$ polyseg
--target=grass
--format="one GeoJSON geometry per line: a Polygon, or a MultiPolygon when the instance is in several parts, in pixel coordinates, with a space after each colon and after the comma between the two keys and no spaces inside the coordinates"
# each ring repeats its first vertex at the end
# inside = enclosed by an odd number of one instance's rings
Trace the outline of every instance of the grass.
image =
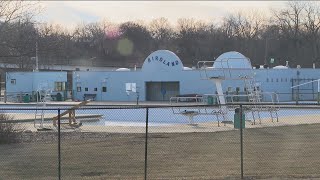
{"type": "MultiPolygon", "coordinates": [[[[239,130],[232,131],[207,133],[150,134],[148,149],[148,179],[240,179],[240,157],[239,130]]],[[[320,124],[250,129],[244,129],[244,174],[246,178],[267,179],[280,178],[284,179],[301,178],[320,178],[320,140],[320,124]]],[[[62,179],[144,179],[144,156],[145,140],[143,134],[111,134],[103,138],[93,138],[63,139],[62,144],[62,179]]],[[[35,143],[28,143],[0,145],[0,179],[57,179],[58,167],[57,142],[37,142],[35,143]]]]}

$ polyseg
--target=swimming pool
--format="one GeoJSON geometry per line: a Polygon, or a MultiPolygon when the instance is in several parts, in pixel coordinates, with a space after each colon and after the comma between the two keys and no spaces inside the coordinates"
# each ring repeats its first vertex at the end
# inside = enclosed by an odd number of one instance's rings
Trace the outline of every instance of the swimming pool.
{"type": "MultiPolygon", "coordinates": [[[[94,107],[90,107],[90,109],[80,109],[76,110],[76,114],[101,114],[103,118],[96,122],[83,122],[83,124],[110,126],[145,126],[146,116],[146,109],[104,109],[100,106],[99,109],[94,109],[94,107]]],[[[149,108],[149,112],[148,117],[150,126],[163,126],[175,124],[184,124],[188,123],[188,117],[184,115],[180,114],[174,114],[172,108],[149,108]]],[[[304,115],[306,116],[314,114],[320,114],[320,109],[301,109],[294,108],[290,109],[281,109],[277,112],[279,117],[287,116],[291,116],[304,115]]],[[[36,107],[34,106],[0,106],[0,112],[7,113],[16,113],[35,114],[35,110],[29,110],[36,107]]],[[[196,115],[193,119],[194,123],[212,122],[217,120],[215,115],[196,115]]],[[[58,114],[57,107],[49,106],[51,107],[46,107],[45,113],[53,113],[58,114]]],[[[234,109],[229,110],[226,116],[228,120],[233,120],[234,114],[234,109]]],[[[260,118],[271,118],[269,112],[260,112],[260,118]]],[[[246,113],[246,120],[253,120],[251,113],[246,113]]],[[[70,108],[70,106],[58,106],[62,109],[61,112],[65,109],[70,108]]],[[[189,110],[193,110],[197,111],[199,108],[186,108],[189,110]]],[[[221,122],[222,117],[218,118],[221,122]]],[[[257,119],[257,113],[256,116],[256,121],[257,119]]]]}

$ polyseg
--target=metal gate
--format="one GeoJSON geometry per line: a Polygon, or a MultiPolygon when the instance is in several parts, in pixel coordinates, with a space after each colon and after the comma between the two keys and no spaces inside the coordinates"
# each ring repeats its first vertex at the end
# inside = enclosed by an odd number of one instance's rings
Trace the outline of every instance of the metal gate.
{"type": "Polygon", "coordinates": [[[307,83],[308,82],[313,81],[316,79],[302,78],[293,78],[292,80],[291,78],[292,86],[297,86],[293,88],[292,89],[292,100],[297,101],[295,100],[304,101],[309,101],[316,100],[317,98],[317,89],[316,91],[317,86],[317,82],[315,82],[307,83]],[[306,84],[302,86],[298,86],[300,84],[304,84],[305,82],[306,84]]]}

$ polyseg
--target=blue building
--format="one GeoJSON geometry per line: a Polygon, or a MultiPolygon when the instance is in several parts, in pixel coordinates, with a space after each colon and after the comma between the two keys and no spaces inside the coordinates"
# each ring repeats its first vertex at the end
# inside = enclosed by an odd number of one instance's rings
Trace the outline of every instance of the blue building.
{"type": "MultiPolygon", "coordinates": [[[[310,83],[300,87],[290,88],[296,85],[314,80],[320,79],[320,71],[317,69],[291,68],[283,66],[279,66],[272,69],[266,68],[260,68],[256,69],[251,67],[250,60],[238,52],[231,52],[225,53],[218,57],[214,64],[210,66],[195,68],[184,67],[182,61],[172,52],[165,50],[159,50],[150,54],[145,60],[140,70],[130,70],[123,67],[117,71],[73,71],[73,98],[77,100],[82,100],[88,97],[93,97],[98,101],[136,101],[137,97],[142,101],[167,101],[172,97],[179,95],[212,94],[216,93],[216,85],[208,78],[208,74],[215,76],[225,76],[227,75],[235,77],[239,76],[244,73],[252,75],[255,80],[255,84],[264,92],[276,92],[279,96],[279,101],[294,101],[297,97],[301,100],[317,100],[318,87],[317,82],[310,83]],[[218,62],[220,58],[223,62],[218,62]]],[[[246,89],[244,81],[236,78],[226,78],[222,83],[224,94],[240,93],[245,93],[246,89]]]]}
{"type": "MultiPolygon", "coordinates": [[[[280,101],[309,100],[317,100],[318,96],[319,88],[317,79],[320,79],[320,72],[318,69],[296,68],[291,68],[284,66],[278,66],[274,68],[252,67],[249,59],[237,52],[228,52],[221,55],[213,62],[199,62],[197,67],[190,68],[184,66],[179,57],[172,52],[167,50],[159,50],[150,54],[145,60],[141,69],[134,69],[120,68],[116,70],[102,71],[72,71],[72,82],[67,82],[67,72],[60,71],[54,72],[10,72],[6,73],[6,98],[17,102],[21,102],[23,96],[29,94],[32,98],[41,86],[51,90],[53,101],[58,93],[62,94],[63,99],[70,98],[81,101],[85,99],[93,99],[97,101],[138,101],[169,101],[171,97],[180,96],[192,96],[210,94],[217,94],[217,84],[212,78],[221,78],[222,91],[224,95],[237,95],[246,94],[248,88],[246,85],[248,79],[253,83],[256,89],[265,93],[269,92],[273,92],[277,93],[280,101]],[[68,93],[66,85],[69,83],[72,84],[72,92],[68,93]],[[293,88],[292,87],[303,83],[307,84],[293,88]]],[[[268,97],[264,97],[266,101],[268,97]]]]}
{"type": "Polygon", "coordinates": [[[67,80],[67,72],[57,71],[55,72],[6,72],[6,88],[5,101],[14,102],[22,102],[25,95],[30,96],[31,101],[35,101],[35,96],[36,92],[40,89],[46,89],[50,90],[52,97],[55,97],[59,92],[64,100],[67,96],[66,86],[67,80]]]}

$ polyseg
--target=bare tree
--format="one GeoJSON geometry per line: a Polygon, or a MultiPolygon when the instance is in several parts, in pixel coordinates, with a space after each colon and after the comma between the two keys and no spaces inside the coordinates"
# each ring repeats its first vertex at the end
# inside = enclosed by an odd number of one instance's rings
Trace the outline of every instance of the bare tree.
{"type": "Polygon", "coordinates": [[[4,44],[6,45],[1,47],[1,57],[4,59],[9,59],[11,64],[12,63],[17,64],[19,68],[26,69],[32,68],[31,67],[27,67],[29,63],[30,57],[34,56],[35,48],[35,42],[37,35],[36,31],[33,25],[33,23],[27,22],[17,22],[8,24],[8,28],[11,30],[6,32],[4,37],[1,39],[7,44],[4,44]]]}
{"type": "Polygon", "coordinates": [[[287,2],[287,7],[279,11],[277,11],[273,12],[277,23],[281,29],[283,34],[288,37],[292,38],[297,39],[301,31],[302,25],[302,21],[303,11],[305,7],[306,3],[307,2],[299,1],[291,1],[287,2]]]}
{"type": "Polygon", "coordinates": [[[168,19],[164,18],[159,18],[152,21],[149,26],[150,32],[155,41],[156,47],[154,48],[158,49],[162,49],[167,48],[165,47],[171,43],[168,42],[173,39],[175,34],[173,30],[173,28],[169,22],[168,19]]]}
{"type": "Polygon", "coordinates": [[[211,26],[204,22],[199,20],[196,20],[192,18],[186,19],[187,18],[182,18],[177,20],[177,37],[176,41],[177,45],[177,52],[178,56],[184,59],[186,65],[195,65],[195,61],[203,59],[207,59],[206,55],[208,55],[207,48],[211,48],[209,46],[211,38],[211,26]],[[207,47],[206,50],[200,48],[203,47],[207,47]]]}
{"type": "Polygon", "coordinates": [[[14,1],[0,0],[0,20],[2,24],[7,23],[18,20],[30,20],[36,14],[40,12],[40,6],[39,2],[35,1],[24,1],[22,0],[18,1],[14,1]]]}
{"type": "MultiPolygon", "coordinates": [[[[241,52],[246,54],[247,56],[252,57],[256,61],[258,59],[258,54],[262,52],[258,50],[258,45],[260,45],[260,40],[262,35],[263,29],[266,23],[266,21],[262,15],[263,15],[260,11],[248,10],[246,11],[240,11],[233,14],[230,14],[224,18],[223,23],[221,29],[225,37],[225,41],[230,40],[232,41],[232,47],[241,52]]],[[[260,61],[263,59],[260,56],[260,61]]]]}
{"type": "Polygon", "coordinates": [[[69,32],[60,25],[58,24],[51,24],[43,23],[45,24],[40,24],[37,28],[37,38],[36,40],[38,44],[38,47],[39,63],[48,65],[53,64],[60,64],[70,57],[71,51],[70,53],[71,48],[70,46],[71,36],[69,32]]]}
{"type": "Polygon", "coordinates": [[[285,59],[291,61],[291,64],[297,64],[298,59],[303,58],[302,48],[304,47],[303,42],[304,41],[303,34],[303,29],[304,9],[307,2],[299,1],[288,1],[285,7],[279,10],[275,10],[271,13],[273,13],[273,19],[274,23],[279,27],[280,31],[280,35],[281,51],[280,53],[282,58],[280,59],[285,59]]]}
{"type": "Polygon", "coordinates": [[[319,40],[320,20],[320,10],[319,3],[313,2],[309,2],[305,4],[304,12],[305,10],[305,17],[303,21],[303,24],[305,28],[306,33],[305,31],[306,40],[310,43],[312,51],[312,53],[311,51],[313,61],[318,61],[319,64],[320,58],[320,49],[319,45],[320,41],[319,40]]]}
{"type": "Polygon", "coordinates": [[[262,18],[261,12],[255,11],[251,10],[253,11],[240,11],[235,14],[229,14],[224,20],[224,25],[225,31],[228,35],[229,36],[233,36],[244,39],[256,39],[258,38],[263,27],[266,21],[263,17],[262,18]]]}
{"type": "Polygon", "coordinates": [[[27,68],[25,62],[30,60],[34,45],[34,40],[36,36],[33,25],[32,19],[34,15],[40,12],[39,2],[35,1],[12,1],[0,0],[0,56],[1,60],[6,60],[12,63],[16,63],[20,68],[27,68]],[[32,47],[29,45],[32,44],[32,47]]]}
{"type": "Polygon", "coordinates": [[[152,37],[146,26],[143,25],[136,22],[124,22],[126,23],[122,23],[119,27],[121,32],[122,32],[121,39],[127,41],[129,45],[130,43],[132,46],[132,52],[128,54],[122,55],[121,54],[119,50],[120,59],[124,59],[123,63],[127,62],[127,65],[132,66],[138,64],[142,64],[142,62],[147,55],[153,50],[152,47],[152,37]]]}

